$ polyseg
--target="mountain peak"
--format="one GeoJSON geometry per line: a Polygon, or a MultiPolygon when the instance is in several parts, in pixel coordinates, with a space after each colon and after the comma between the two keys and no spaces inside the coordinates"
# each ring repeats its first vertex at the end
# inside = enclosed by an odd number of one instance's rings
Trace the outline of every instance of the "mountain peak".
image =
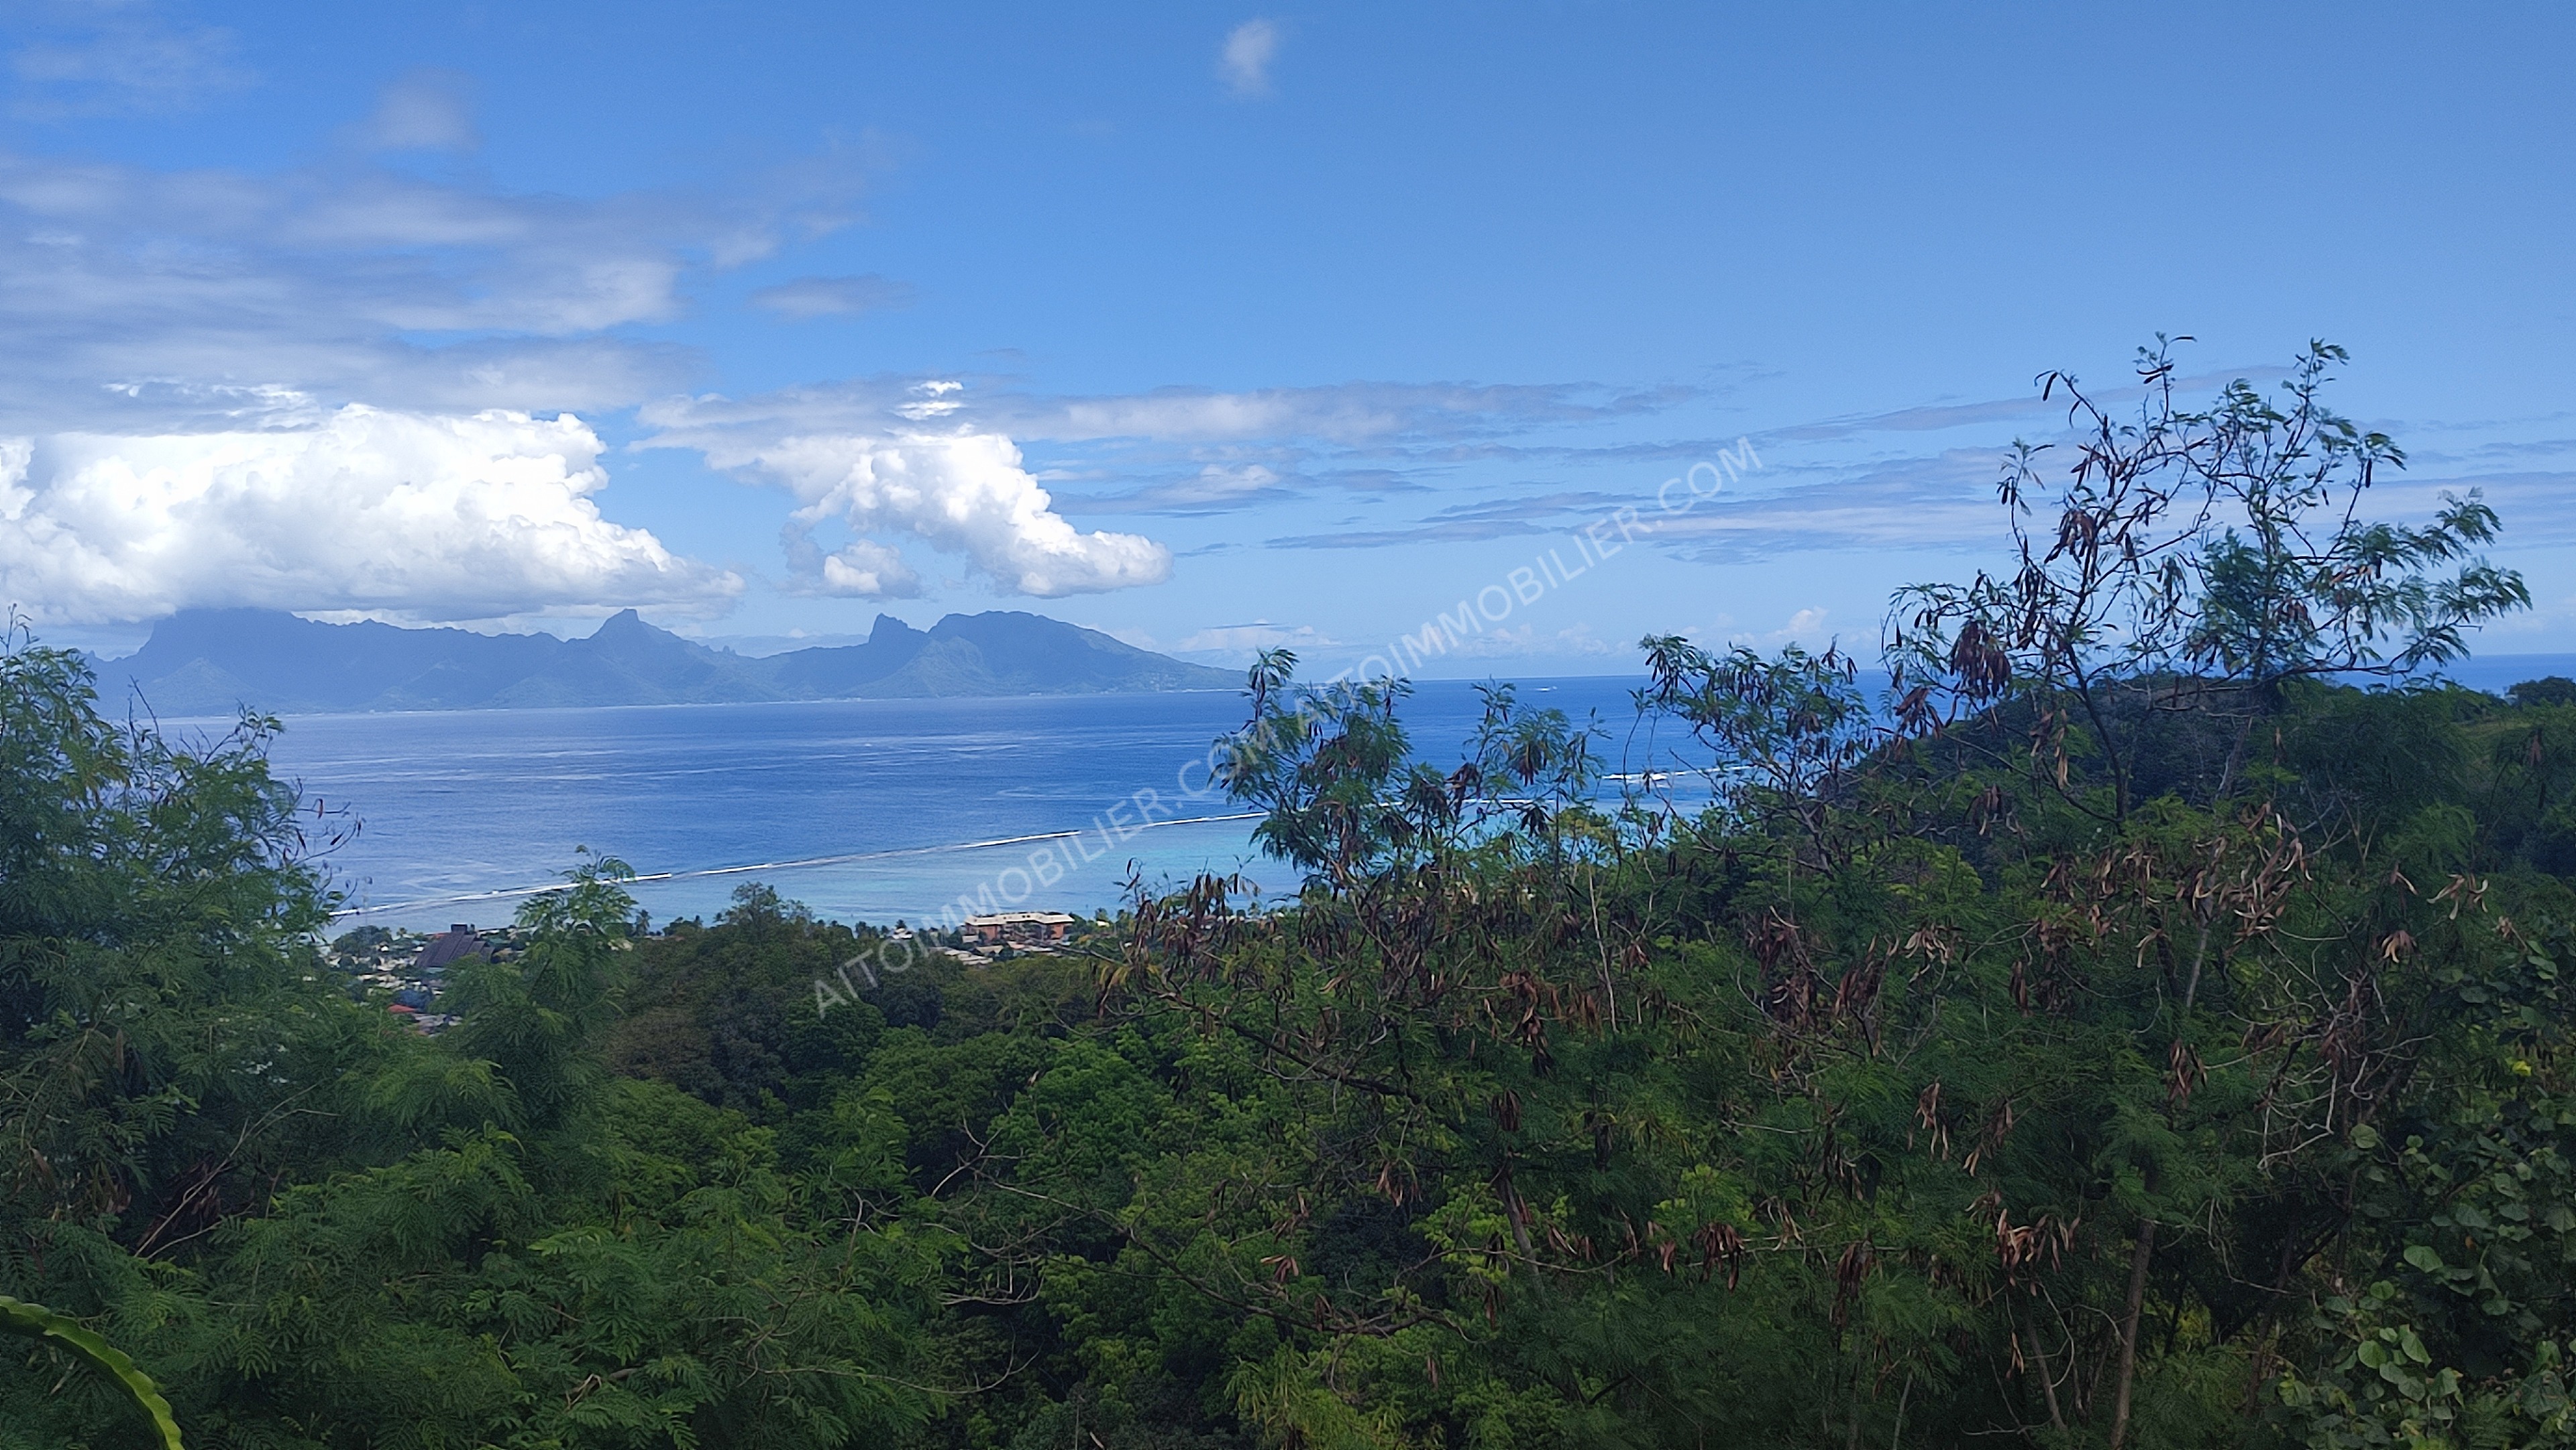
{"type": "Polygon", "coordinates": [[[880,613],[874,622],[868,641],[869,645],[890,644],[908,637],[918,637],[923,633],[903,620],[890,614],[880,613]]]}

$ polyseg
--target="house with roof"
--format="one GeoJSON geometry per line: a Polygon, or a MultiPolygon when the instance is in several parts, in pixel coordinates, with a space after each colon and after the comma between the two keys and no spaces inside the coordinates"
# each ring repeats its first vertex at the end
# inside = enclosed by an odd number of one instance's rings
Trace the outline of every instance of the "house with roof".
{"type": "Polygon", "coordinates": [[[415,957],[413,965],[416,971],[426,973],[442,972],[456,963],[470,959],[490,959],[491,948],[470,923],[455,923],[445,932],[432,936],[415,957]]]}

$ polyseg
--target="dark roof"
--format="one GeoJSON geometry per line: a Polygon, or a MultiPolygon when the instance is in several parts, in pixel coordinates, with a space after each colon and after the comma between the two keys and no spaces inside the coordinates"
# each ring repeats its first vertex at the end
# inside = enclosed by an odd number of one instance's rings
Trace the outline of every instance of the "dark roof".
{"type": "Polygon", "coordinates": [[[487,948],[482,938],[469,927],[462,927],[431,937],[415,959],[415,968],[425,970],[442,968],[466,959],[487,956],[487,948]]]}

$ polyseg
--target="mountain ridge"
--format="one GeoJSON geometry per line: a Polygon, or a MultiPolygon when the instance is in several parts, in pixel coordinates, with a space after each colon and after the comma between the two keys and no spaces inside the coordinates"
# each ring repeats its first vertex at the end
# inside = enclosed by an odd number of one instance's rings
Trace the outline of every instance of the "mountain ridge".
{"type": "Polygon", "coordinates": [[[1098,631],[1019,611],[950,614],[925,631],[881,614],[866,642],[748,657],[707,647],[645,622],[633,608],[612,616],[587,638],[481,634],[450,627],[411,629],[375,622],[327,624],[268,609],[197,609],[164,618],[138,652],[118,660],[92,660],[104,696],[131,695],[151,711],[171,715],[226,713],[241,708],[284,714],[1090,693],[1232,688],[1237,676],[1133,647],[1098,631]]]}

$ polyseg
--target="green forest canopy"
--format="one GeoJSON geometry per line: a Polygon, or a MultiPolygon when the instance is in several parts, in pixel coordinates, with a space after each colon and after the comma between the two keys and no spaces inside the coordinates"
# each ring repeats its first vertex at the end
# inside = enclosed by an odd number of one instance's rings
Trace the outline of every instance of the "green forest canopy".
{"type": "MultiPolygon", "coordinates": [[[[1888,622],[1895,690],[1874,705],[1844,654],[1716,652],[1658,637],[1638,706],[1691,739],[1721,786],[1704,812],[1602,795],[1588,731],[1496,688],[1471,758],[1447,770],[1413,759],[1397,687],[1301,689],[1284,654],[1256,666],[1227,781],[1306,889],[1258,912],[1222,879],[1138,900],[1076,952],[970,967],[942,956],[821,1011],[814,983],[882,939],[748,887],[719,921],[636,938],[619,862],[588,858],[522,913],[527,951],[456,971],[433,1039],[350,997],[323,967],[325,840],[264,763],[270,720],[200,743],[106,720],[79,658],[19,638],[0,664],[0,1292],[81,1320],[150,1372],[194,1447],[2533,1445],[2576,1443],[2563,1359],[2576,1311],[2576,1065],[2568,1041],[2576,935],[2576,699],[2545,681],[2506,698],[2404,681],[2528,595],[2477,555],[2499,522],[2474,496],[2408,527],[2348,507],[2403,454],[2324,407],[2334,349],[2317,347],[2271,396],[2240,384],[2186,407],[2161,347],[2141,356],[2142,407],[2115,417],[2060,376],[2077,442],[2016,453],[2004,479],[2010,567],[1900,594],[1888,622]]],[[[0,1365],[0,1448],[150,1444],[151,1426],[112,1382],[43,1341],[12,1341],[0,1365]]]]}

